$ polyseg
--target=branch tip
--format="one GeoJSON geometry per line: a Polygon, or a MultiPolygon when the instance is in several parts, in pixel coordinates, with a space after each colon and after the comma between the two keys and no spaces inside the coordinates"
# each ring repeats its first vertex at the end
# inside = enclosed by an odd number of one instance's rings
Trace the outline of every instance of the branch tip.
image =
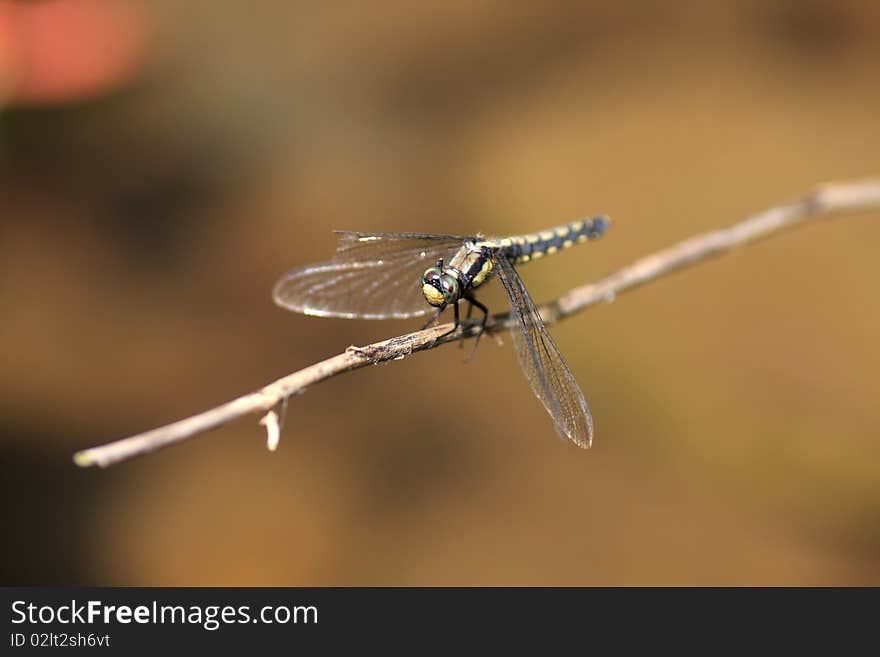
{"type": "Polygon", "coordinates": [[[270,452],[275,452],[280,441],[280,428],[278,415],[274,410],[270,410],[258,423],[265,426],[267,434],[267,447],[270,452]]]}

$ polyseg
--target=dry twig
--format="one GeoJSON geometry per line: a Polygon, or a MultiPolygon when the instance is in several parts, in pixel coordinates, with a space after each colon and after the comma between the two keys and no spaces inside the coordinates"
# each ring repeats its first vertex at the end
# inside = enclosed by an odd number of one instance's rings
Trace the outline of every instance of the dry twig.
{"type": "MultiPolygon", "coordinates": [[[[547,323],[562,319],[604,300],[609,301],[621,293],[676,271],[822,216],[880,208],[880,179],[824,185],[795,201],[768,209],[729,227],[695,236],[664,250],[642,258],[597,282],[574,288],[540,309],[547,323]]],[[[288,375],[256,391],[204,412],[159,428],[79,452],[73,456],[76,464],[83,467],[95,465],[104,467],[186,439],[248,414],[263,412],[270,445],[277,444],[277,416],[270,411],[287,398],[335,375],[369,365],[403,358],[413,353],[474,336],[476,325],[466,325],[454,333],[444,336],[452,324],[445,324],[360,347],[350,347],[344,352],[288,375]]],[[[506,313],[491,317],[487,330],[495,331],[509,326],[510,318],[506,313]]]]}

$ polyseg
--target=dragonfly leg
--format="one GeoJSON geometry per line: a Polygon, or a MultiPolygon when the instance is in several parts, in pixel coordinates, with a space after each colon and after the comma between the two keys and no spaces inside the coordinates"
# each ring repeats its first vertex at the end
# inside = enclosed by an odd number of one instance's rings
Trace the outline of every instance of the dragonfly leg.
{"type": "Polygon", "coordinates": [[[476,336],[475,342],[470,354],[466,359],[465,362],[469,362],[473,357],[481,337],[485,330],[489,314],[486,306],[472,297],[467,297],[469,304],[468,319],[470,316],[473,306],[475,306],[481,310],[483,314],[479,330],[476,336]]]}
{"type": "Polygon", "coordinates": [[[425,324],[420,330],[425,330],[437,321],[439,317],[442,313],[446,306],[444,305],[437,309],[437,310],[432,316],[425,324]]]}
{"type": "MultiPolygon", "coordinates": [[[[467,312],[465,318],[465,322],[469,321],[471,317],[474,304],[473,303],[472,299],[465,297],[468,302],[468,307],[467,312]]],[[[464,345],[463,341],[459,341],[459,349],[463,349],[464,345]]],[[[471,356],[469,356],[468,359],[469,360],[471,356]]]]}
{"type": "MultiPolygon", "coordinates": [[[[454,310],[454,323],[452,328],[435,338],[435,341],[440,339],[456,331],[461,326],[459,311],[459,301],[455,301],[453,304],[454,310]]],[[[445,307],[446,306],[440,308],[434,316],[422,330],[426,328],[436,320],[445,307]]]]}

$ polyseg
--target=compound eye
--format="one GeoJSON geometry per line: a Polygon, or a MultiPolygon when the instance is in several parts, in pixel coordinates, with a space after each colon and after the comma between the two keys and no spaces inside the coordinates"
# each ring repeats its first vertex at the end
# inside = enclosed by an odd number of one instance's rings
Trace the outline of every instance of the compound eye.
{"type": "Polygon", "coordinates": [[[459,295],[459,285],[456,278],[448,274],[443,274],[440,279],[441,286],[444,298],[447,303],[451,303],[458,299],[459,295]]]}
{"type": "Polygon", "coordinates": [[[441,272],[440,268],[436,267],[431,267],[424,272],[422,276],[422,285],[427,284],[437,279],[441,276],[441,272]]]}

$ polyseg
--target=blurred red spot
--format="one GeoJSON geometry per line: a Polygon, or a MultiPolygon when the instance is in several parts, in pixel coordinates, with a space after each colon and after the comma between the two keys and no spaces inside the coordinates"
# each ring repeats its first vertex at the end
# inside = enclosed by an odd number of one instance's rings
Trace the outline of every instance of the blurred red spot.
{"type": "Polygon", "coordinates": [[[50,104],[82,99],[101,94],[130,80],[136,75],[143,62],[147,38],[146,14],[142,5],[130,0],[49,0],[43,2],[15,3],[0,2],[0,100],[19,105],[50,104]]]}

